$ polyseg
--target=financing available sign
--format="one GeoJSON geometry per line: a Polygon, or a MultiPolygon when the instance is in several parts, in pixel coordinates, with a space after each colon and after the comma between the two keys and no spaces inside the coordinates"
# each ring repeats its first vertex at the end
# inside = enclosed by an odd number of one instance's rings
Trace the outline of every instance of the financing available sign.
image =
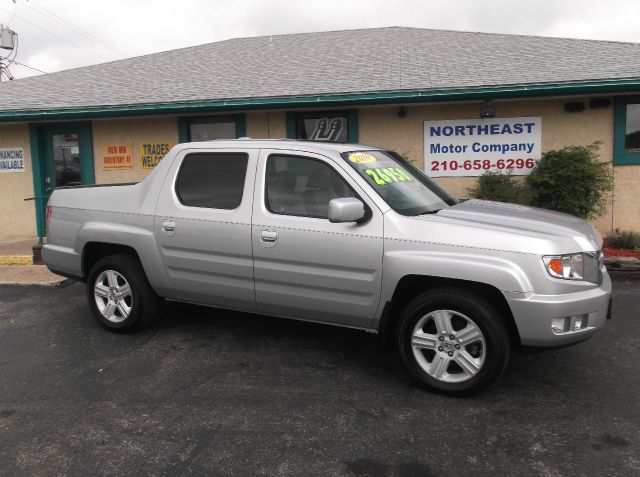
{"type": "Polygon", "coordinates": [[[11,147],[9,148],[0,148],[0,173],[19,172],[25,172],[24,151],[22,147],[11,147]]]}
{"type": "Polygon", "coordinates": [[[529,175],[541,157],[541,139],[542,119],[538,117],[520,117],[516,118],[495,118],[464,120],[424,121],[425,148],[424,155],[425,172],[431,177],[460,176],[479,176],[488,171],[510,173],[517,175],[529,175]]]}

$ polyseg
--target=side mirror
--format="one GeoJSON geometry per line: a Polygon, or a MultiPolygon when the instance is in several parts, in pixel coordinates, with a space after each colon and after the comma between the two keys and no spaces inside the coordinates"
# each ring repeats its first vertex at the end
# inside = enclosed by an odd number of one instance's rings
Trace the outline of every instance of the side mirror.
{"type": "Polygon", "coordinates": [[[365,208],[363,203],[359,199],[351,197],[346,198],[339,198],[333,199],[329,202],[328,217],[330,222],[335,223],[358,222],[365,218],[365,208]]]}

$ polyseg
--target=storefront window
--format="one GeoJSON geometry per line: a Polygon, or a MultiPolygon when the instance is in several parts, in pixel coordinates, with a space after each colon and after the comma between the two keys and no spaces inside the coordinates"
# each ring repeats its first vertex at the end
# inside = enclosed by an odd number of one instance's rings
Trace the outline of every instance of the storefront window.
{"type": "Polygon", "coordinates": [[[189,140],[193,142],[196,141],[206,141],[220,139],[233,139],[237,138],[235,118],[229,117],[208,117],[204,118],[193,118],[189,120],[189,140]]]}
{"type": "Polygon", "coordinates": [[[615,97],[614,130],[614,164],[621,165],[640,164],[640,96],[635,96],[631,97],[615,97]]]}
{"type": "Polygon", "coordinates": [[[355,111],[313,111],[315,112],[293,113],[288,113],[288,137],[294,139],[340,143],[357,142],[357,120],[355,111]]]}
{"type": "Polygon", "coordinates": [[[306,115],[297,117],[297,138],[305,140],[335,142],[346,143],[348,139],[348,123],[346,114],[336,114],[330,115],[306,115]]]}
{"type": "Polygon", "coordinates": [[[640,153],[640,98],[635,98],[627,101],[626,110],[625,147],[625,153],[640,153]]]}

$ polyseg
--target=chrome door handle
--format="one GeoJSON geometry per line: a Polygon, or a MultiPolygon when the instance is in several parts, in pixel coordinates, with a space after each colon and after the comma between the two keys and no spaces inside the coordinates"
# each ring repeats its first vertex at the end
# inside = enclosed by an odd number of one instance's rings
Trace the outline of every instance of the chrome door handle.
{"type": "Polygon", "coordinates": [[[276,242],[277,240],[277,232],[275,231],[262,231],[261,234],[261,240],[265,242],[276,242]]]}
{"type": "Polygon", "coordinates": [[[176,228],[176,224],[174,221],[166,220],[162,222],[162,227],[163,231],[168,232],[174,232],[176,228]]]}

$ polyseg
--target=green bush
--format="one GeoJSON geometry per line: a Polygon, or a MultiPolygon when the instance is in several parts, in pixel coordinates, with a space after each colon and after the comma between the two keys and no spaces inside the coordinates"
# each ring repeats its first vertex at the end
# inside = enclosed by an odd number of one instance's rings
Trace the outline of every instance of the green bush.
{"type": "Polygon", "coordinates": [[[636,249],[640,248],[640,233],[631,231],[620,231],[616,228],[615,232],[608,237],[608,241],[610,246],[614,248],[625,249],[636,249]]]}
{"type": "Polygon", "coordinates": [[[584,218],[598,217],[604,213],[608,204],[609,193],[613,188],[613,173],[609,163],[598,161],[598,152],[601,142],[596,142],[587,146],[569,146],[559,150],[551,150],[543,154],[542,158],[526,180],[526,185],[529,190],[531,205],[568,213],[584,218]]]}
{"type": "Polygon", "coordinates": [[[496,172],[488,171],[479,177],[474,187],[467,189],[470,195],[475,198],[480,199],[514,203],[526,203],[526,192],[522,183],[509,173],[503,175],[500,171],[496,172]]]}

